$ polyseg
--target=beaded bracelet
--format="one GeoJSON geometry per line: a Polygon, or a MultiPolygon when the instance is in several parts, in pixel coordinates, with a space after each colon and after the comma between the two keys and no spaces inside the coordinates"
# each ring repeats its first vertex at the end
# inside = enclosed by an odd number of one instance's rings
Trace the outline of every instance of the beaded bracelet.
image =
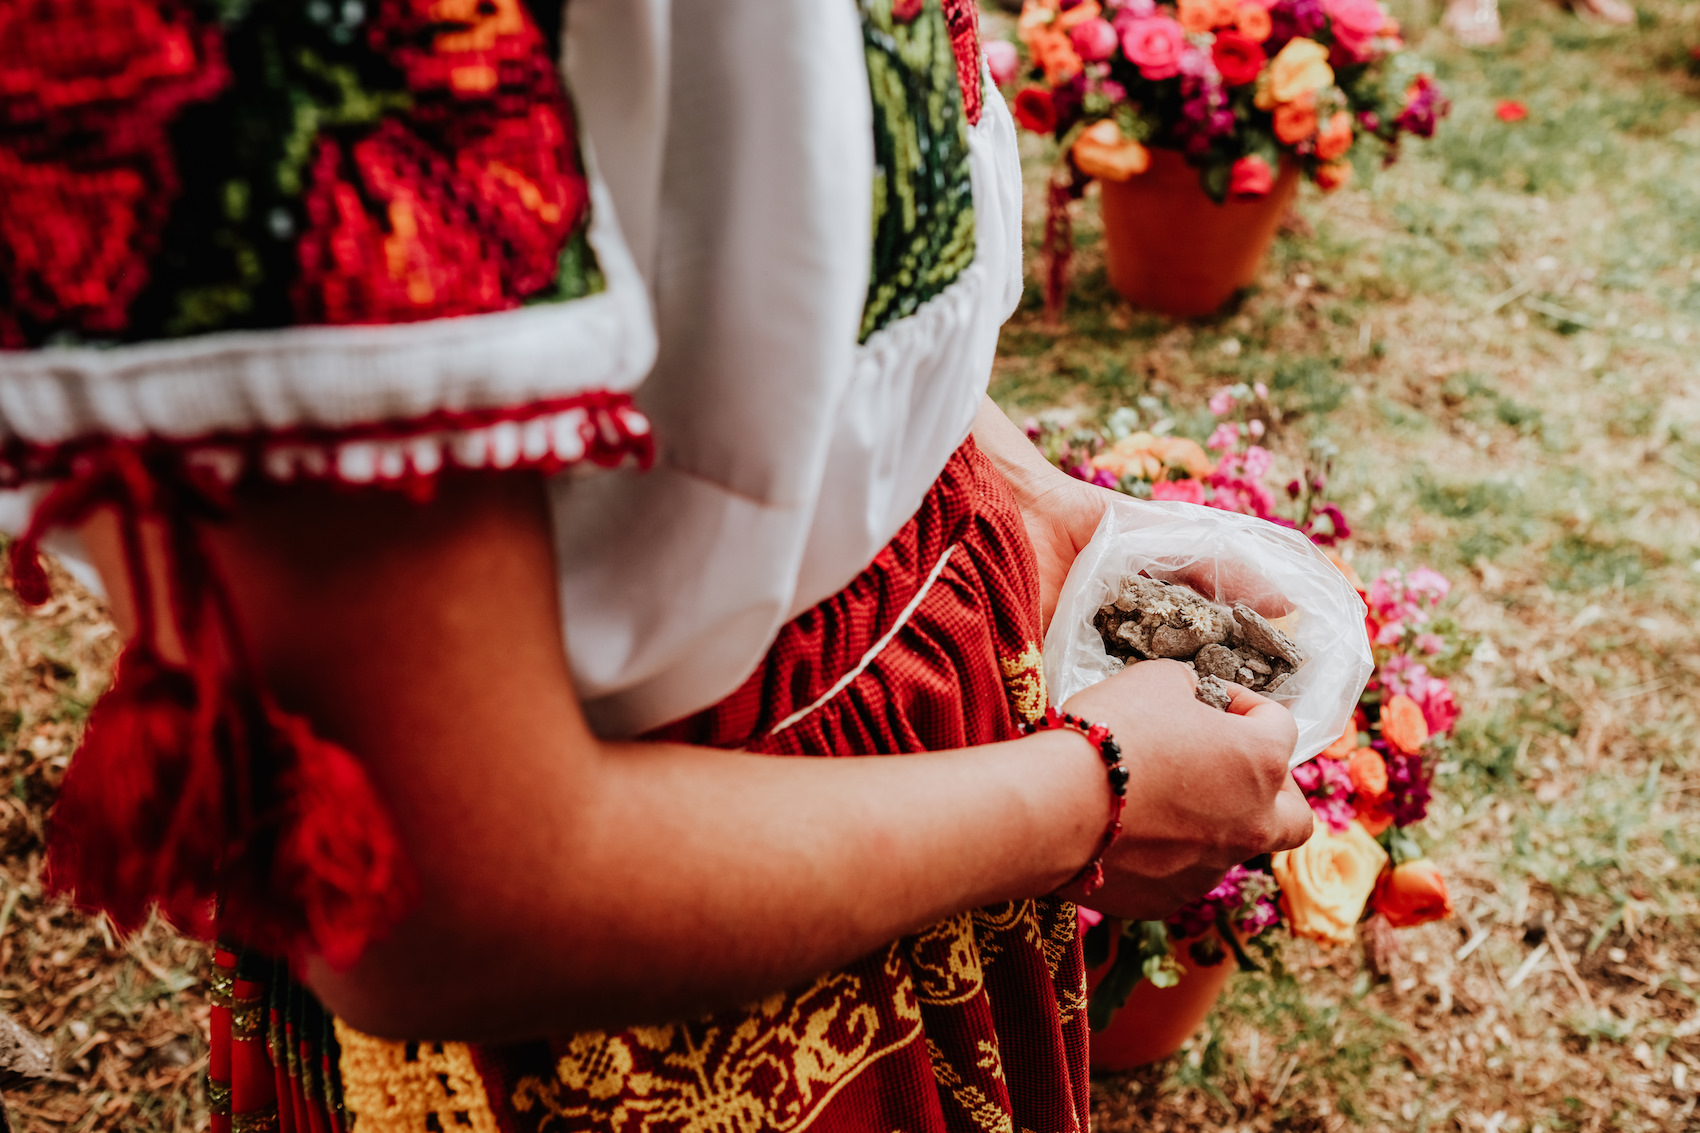
{"type": "Polygon", "coordinates": [[[1083,893],[1090,894],[1102,886],[1104,881],[1103,858],[1121,830],[1121,820],[1130,774],[1122,762],[1122,752],[1106,724],[1088,723],[1082,718],[1048,706],[1043,720],[1023,725],[1023,735],[1031,735],[1043,730],[1066,729],[1076,731],[1093,744],[1106,768],[1112,795],[1111,816],[1095,855],[1081,871],[1061,888],[1066,889],[1081,884],[1083,893]]]}

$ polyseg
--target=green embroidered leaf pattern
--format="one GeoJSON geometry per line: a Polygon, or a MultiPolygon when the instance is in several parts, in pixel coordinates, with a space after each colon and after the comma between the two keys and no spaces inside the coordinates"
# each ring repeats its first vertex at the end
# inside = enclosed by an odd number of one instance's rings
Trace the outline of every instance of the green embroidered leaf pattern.
{"type": "Polygon", "coordinates": [[[940,0],[859,0],[873,113],[875,163],[871,275],[860,331],[861,341],[895,320],[911,314],[954,281],[975,257],[975,223],[970,176],[966,118],[951,33],[940,0]]]}

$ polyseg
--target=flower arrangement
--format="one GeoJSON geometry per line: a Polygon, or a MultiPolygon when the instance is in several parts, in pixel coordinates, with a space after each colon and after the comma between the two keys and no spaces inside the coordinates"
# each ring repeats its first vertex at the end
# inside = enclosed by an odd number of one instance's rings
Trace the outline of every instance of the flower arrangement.
{"type": "MultiPolygon", "coordinates": [[[[1025,0],[1017,30],[1034,81],[1014,94],[1014,115],[1026,129],[1057,137],[1073,169],[1084,178],[1128,179],[1148,167],[1147,146],[1179,151],[1200,171],[1200,184],[1213,200],[1257,198],[1270,193],[1282,160],[1294,161],[1325,191],[1344,185],[1353,177],[1348,157],[1362,136],[1379,138],[1390,161],[1402,133],[1430,137],[1449,106],[1422,65],[1403,52],[1398,25],[1378,0],[1179,0],[1173,5],[1146,0],[1025,0]]],[[[999,85],[1011,85],[1019,78],[1020,54],[1002,47],[989,55],[999,85]]]]}
{"type": "Polygon", "coordinates": [[[1325,499],[1331,454],[1319,446],[1301,475],[1279,485],[1272,454],[1259,443],[1267,432],[1268,390],[1260,383],[1223,388],[1209,402],[1213,426],[1204,443],[1174,434],[1167,418],[1140,430],[1137,410],[1118,409],[1101,431],[1030,421],[1027,433],[1051,461],[1078,478],[1141,498],[1176,500],[1253,515],[1298,530],[1322,547],[1364,597],[1376,668],[1347,731],[1317,758],[1293,772],[1316,817],[1316,832],[1305,846],[1236,866],[1213,891],[1160,922],[1117,923],[1082,909],[1088,967],[1106,964],[1113,935],[1120,934],[1114,965],[1101,974],[1091,997],[1088,1016],[1094,1029],[1103,1029],[1142,979],[1167,987],[1180,977],[1179,947],[1198,965],[1222,964],[1231,952],[1242,968],[1258,969],[1247,948],[1274,956],[1278,928],[1332,947],[1362,939],[1372,967],[1385,965],[1391,930],[1447,917],[1452,911],[1444,880],[1408,832],[1427,815],[1433,766],[1460,714],[1446,675],[1468,659],[1472,646],[1438,610],[1449,594],[1448,580],[1428,567],[1385,571],[1366,587],[1339,552],[1352,531],[1339,506],[1325,499]]]}

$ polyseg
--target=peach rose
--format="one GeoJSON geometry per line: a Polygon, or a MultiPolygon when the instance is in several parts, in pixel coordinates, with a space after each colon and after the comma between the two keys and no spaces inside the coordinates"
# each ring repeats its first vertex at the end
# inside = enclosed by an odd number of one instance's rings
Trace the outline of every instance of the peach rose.
{"type": "Polygon", "coordinates": [[[1084,64],[1067,34],[1050,29],[1044,29],[1033,34],[1027,41],[1034,60],[1044,72],[1047,82],[1054,87],[1067,82],[1082,71],[1084,64]]]}
{"type": "Polygon", "coordinates": [[[1107,469],[1119,479],[1131,472],[1146,480],[1155,480],[1163,471],[1163,463],[1149,448],[1157,440],[1150,432],[1139,432],[1122,439],[1094,457],[1091,462],[1093,467],[1107,469]]]}
{"type": "Polygon", "coordinates": [[[1327,62],[1328,49],[1308,38],[1296,37],[1287,43],[1271,62],[1266,72],[1267,84],[1260,82],[1256,102],[1260,109],[1269,110],[1279,104],[1292,102],[1304,94],[1313,94],[1333,84],[1335,74],[1327,62]]]}
{"type": "Polygon", "coordinates": [[[1342,110],[1334,114],[1320,131],[1316,144],[1316,155],[1324,161],[1333,161],[1344,155],[1353,143],[1353,133],[1350,115],[1342,110]]]}
{"type": "Polygon", "coordinates": [[[1360,918],[1388,859],[1384,849],[1355,821],[1341,834],[1334,834],[1326,824],[1317,819],[1311,838],[1298,849],[1275,853],[1272,863],[1274,876],[1281,889],[1281,899],[1291,932],[1327,945],[1351,943],[1355,925],[1360,918]]]}
{"type": "Polygon", "coordinates": [[[1183,470],[1191,477],[1202,479],[1209,476],[1215,470],[1215,464],[1197,442],[1183,437],[1162,437],[1154,440],[1149,449],[1167,468],[1183,470]]]}
{"type": "Polygon", "coordinates": [[[1375,907],[1394,927],[1409,927],[1453,916],[1453,907],[1443,878],[1432,862],[1423,859],[1403,863],[1384,873],[1379,880],[1374,896],[1375,907]]]}
{"type": "Polygon", "coordinates": [[[1314,95],[1305,91],[1292,101],[1279,104],[1274,109],[1273,122],[1274,132],[1280,141],[1287,144],[1295,144],[1309,138],[1316,133],[1318,126],[1318,116],[1316,112],[1314,95]]]}
{"type": "Polygon", "coordinates": [[[1236,13],[1236,25],[1240,33],[1250,40],[1259,43],[1265,42],[1272,33],[1272,20],[1267,9],[1255,3],[1248,2],[1240,5],[1236,13]]]}
{"type": "Polygon", "coordinates": [[[1314,178],[1317,185],[1325,191],[1333,191],[1349,183],[1352,179],[1354,171],[1352,166],[1345,162],[1334,162],[1320,165],[1315,169],[1314,178]]]}
{"type": "Polygon", "coordinates": [[[1123,136],[1115,121],[1105,118],[1083,131],[1073,146],[1071,152],[1076,167],[1087,176],[1122,182],[1146,170],[1150,163],[1150,154],[1138,141],[1123,136]]]}
{"type": "Polygon", "coordinates": [[[1383,738],[1393,747],[1404,754],[1417,754],[1429,738],[1429,728],[1420,708],[1411,697],[1400,694],[1393,696],[1381,709],[1381,723],[1383,738]]]}

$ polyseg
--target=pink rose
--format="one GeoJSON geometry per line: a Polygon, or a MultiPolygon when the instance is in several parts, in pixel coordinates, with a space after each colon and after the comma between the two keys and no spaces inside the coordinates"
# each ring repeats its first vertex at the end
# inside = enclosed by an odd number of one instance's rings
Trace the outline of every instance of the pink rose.
{"type": "Polygon", "coordinates": [[[1123,25],[1121,42],[1124,54],[1137,67],[1144,78],[1152,82],[1174,77],[1180,73],[1181,56],[1187,44],[1183,27],[1171,17],[1159,16],[1130,20],[1123,25]]]}
{"type": "Polygon", "coordinates": [[[1200,480],[1190,479],[1160,481],[1152,485],[1151,498],[1157,500],[1170,500],[1194,504],[1204,504],[1203,484],[1200,480]]]}
{"type": "Polygon", "coordinates": [[[1365,61],[1370,53],[1370,45],[1386,24],[1387,17],[1377,0],[1325,0],[1324,9],[1330,18],[1332,31],[1336,44],[1357,61],[1365,61]]]}
{"type": "Polygon", "coordinates": [[[993,40],[985,43],[984,52],[987,65],[995,85],[1002,87],[1009,85],[1016,79],[1019,68],[1019,53],[1014,44],[1004,40],[993,40]]]}
{"type": "Polygon", "coordinates": [[[1094,18],[1082,22],[1071,28],[1068,33],[1076,51],[1085,62],[1101,62],[1109,59],[1113,54],[1117,45],[1116,31],[1109,22],[1101,18],[1094,18]]]}

